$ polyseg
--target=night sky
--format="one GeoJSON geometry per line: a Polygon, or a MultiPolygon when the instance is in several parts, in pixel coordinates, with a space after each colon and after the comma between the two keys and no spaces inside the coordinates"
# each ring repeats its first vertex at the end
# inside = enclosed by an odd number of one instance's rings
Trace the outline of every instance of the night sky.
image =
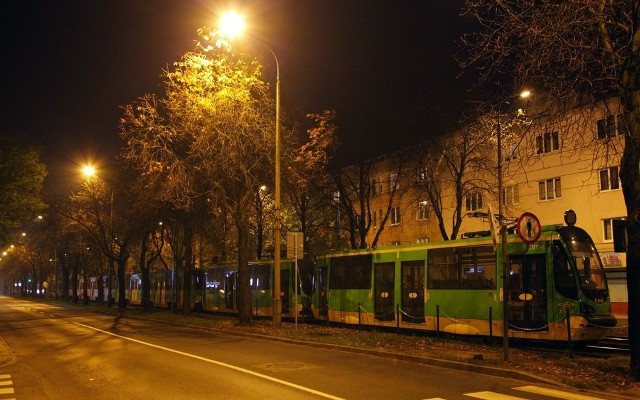
{"type": "MultiPolygon", "coordinates": [[[[236,8],[246,13],[252,34],[270,45],[280,61],[283,111],[304,127],[305,113],[336,109],[340,141],[348,148],[378,148],[407,144],[442,132],[442,121],[462,110],[471,80],[457,78],[461,71],[453,58],[460,50],[456,43],[462,33],[472,28],[472,22],[461,17],[462,0],[405,0],[246,0],[235,2],[236,8]],[[355,146],[367,142],[370,146],[355,146]]],[[[120,106],[131,103],[145,93],[161,93],[161,71],[193,47],[197,29],[202,26],[212,26],[231,1],[145,0],[3,0],[0,4],[1,48],[1,84],[0,133],[22,136],[40,148],[53,180],[68,174],[83,160],[94,158],[110,163],[120,144],[117,134],[120,106]]],[[[267,74],[275,80],[273,59],[265,52],[263,60],[267,74]]]]}

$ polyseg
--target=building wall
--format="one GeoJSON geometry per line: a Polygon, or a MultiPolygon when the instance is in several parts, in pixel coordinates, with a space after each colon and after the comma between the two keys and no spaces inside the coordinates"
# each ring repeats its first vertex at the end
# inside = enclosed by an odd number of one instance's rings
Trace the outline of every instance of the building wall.
{"type": "MultiPolygon", "coordinates": [[[[618,182],[616,187],[602,190],[601,170],[615,169],[619,164],[624,139],[614,128],[614,135],[599,139],[598,134],[602,134],[602,120],[599,132],[598,121],[605,118],[605,110],[601,109],[594,113],[583,113],[579,110],[560,121],[535,121],[529,126],[521,127],[515,132],[504,132],[505,136],[517,142],[516,151],[503,163],[504,187],[517,187],[517,201],[511,201],[514,197],[512,191],[505,207],[505,215],[516,218],[524,212],[534,213],[543,225],[562,224],[565,211],[572,208],[578,216],[577,224],[591,235],[602,257],[610,281],[611,297],[614,304],[614,313],[626,314],[627,297],[625,272],[626,258],[624,253],[614,253],[612,237],[605,237],[606,220],[625,217],[626,211],[622,191],[618,182]],[[560,183],[560,191],[551,190],[553,196],[545,196],[550,180],[553,187],[560,183]],[[545,183],[544,196],[540,194],[540,181],[545,183]],[[554,144],[554,132],[557,132],[557,145],[554,144]]],[[[402,216],[399,224],[392,226],[388,220],[378,245],[443,240],[432,212],[427,220],[418,220],[418,202],[425,199],[415,189],[415,167],[407,166],[407,172],[401,182],[404,187],[397,199],[393,203],[400,208],[402,216]]],[[[460,233],[489,230],[488,219],[465,216],[460,233]]],[[[453,214],[452,193],[445,197],[445,223],[451,225],[453,214]]],[[[497,197],[485,194],[483,208],[485,212],[490,204],[494,213],[498,212],[497,197]]],[[[376,207],[385,211],[389,196],[382,193],[375,198],[376,207]]],[[[376,174],[385,182],[389,181],[389,172],[382,166],[376,174]]],[[[487,188],[487,193],[497,193],[497,181],[495,176],[486,179],[496,184],[487,188]]],[[[375,229],[371,229],[369,237],[375,234],[375,229]]]]}

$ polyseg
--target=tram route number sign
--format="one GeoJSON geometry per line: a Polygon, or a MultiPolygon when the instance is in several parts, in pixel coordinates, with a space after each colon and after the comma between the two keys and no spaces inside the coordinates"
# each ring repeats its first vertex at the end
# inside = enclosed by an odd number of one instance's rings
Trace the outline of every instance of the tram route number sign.
{"type": "Polygon", "coordinates": [[[519,237],[524,243],[529,244],[535,243],[539,239],[541,232],[541,225],[539,219],[532,213],[528,212],[524,212],[517,220],[517,226],[516,230],[519,237]]]}

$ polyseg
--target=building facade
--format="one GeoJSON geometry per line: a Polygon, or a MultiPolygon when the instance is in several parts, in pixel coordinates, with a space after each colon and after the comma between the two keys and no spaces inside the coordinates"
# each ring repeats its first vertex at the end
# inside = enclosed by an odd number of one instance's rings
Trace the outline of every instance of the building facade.
{"type": "MultiPolygon", "coordinates": [[[[497,214],[497,156],[495,134],[500,131],[502,141],[503,197],[506,217],[512,221],[525,212],[534,213],[543,225],[563,224],[564,211],[574,209],[578,218],[577,224],[591,235],[601,256],[608,276],[614,315],[627,315],[626,258],[624,253],[615,253],[613,246],[613,220],[626,218],[626,210],[619,177],[619,166],[625,137],[624,120],[615,111],[616,103],[608,103],[597,109],[576,109],[560,118],[552,119],[543,115],[514,124],[506,123],[497,130],[498,121],[492,132],[487,131],[483,140],[493,148],[477,147],[481,154],[474,163],[469,163],[458,187],[450,169],[425,169],[424,157],[411,157],[402,169],[384,167],[389,161],[382,158],[372,179],[378,187],[371,199],[371,228],[367,236],[368,244],[380,228],[383,215],[389,210],[389,218],[379,234],[378,246],[384,245],[444,240],[441,224],[434,211],[433,202],[439,201],[446,234],[450,238],[456,220],[460,215],[458,238],[465,234],[490,230],[486,214],[490,205],[497,214]],[[435,199],[424,190],[424,181],[426,172],[441,176],[440,196],[435,199]],[[490,168],[481,168],[482,163],[488,164],[490,168]]],[[[459,151],[460,143],[449,142],[449,151],[459,151]]],[[[429,155],[432,162],[443,156],[436,152],[429,155]]],[[[437,167],[443,167],[443,160],[438,160],[437,167]]]]}

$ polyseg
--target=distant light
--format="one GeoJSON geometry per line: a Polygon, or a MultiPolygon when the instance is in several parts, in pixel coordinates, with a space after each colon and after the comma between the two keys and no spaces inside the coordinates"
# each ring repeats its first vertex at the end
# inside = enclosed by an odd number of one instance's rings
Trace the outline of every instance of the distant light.
{"type": "Polygon", "coordinates": [[[234,38],[239,36],[243,33],[245,28],[245,24],[243,16],[238,13],[234,11],[230,11],[223,14],[219,21],[219,31],[225,36],[229,38],[234,38]]]}
{"type": "Polygon", "coordinates": [[[523,98],[527,98],[531,95],[531,91],[529,90],[524,90],[520,93],[520,97],[523,98]]]}

